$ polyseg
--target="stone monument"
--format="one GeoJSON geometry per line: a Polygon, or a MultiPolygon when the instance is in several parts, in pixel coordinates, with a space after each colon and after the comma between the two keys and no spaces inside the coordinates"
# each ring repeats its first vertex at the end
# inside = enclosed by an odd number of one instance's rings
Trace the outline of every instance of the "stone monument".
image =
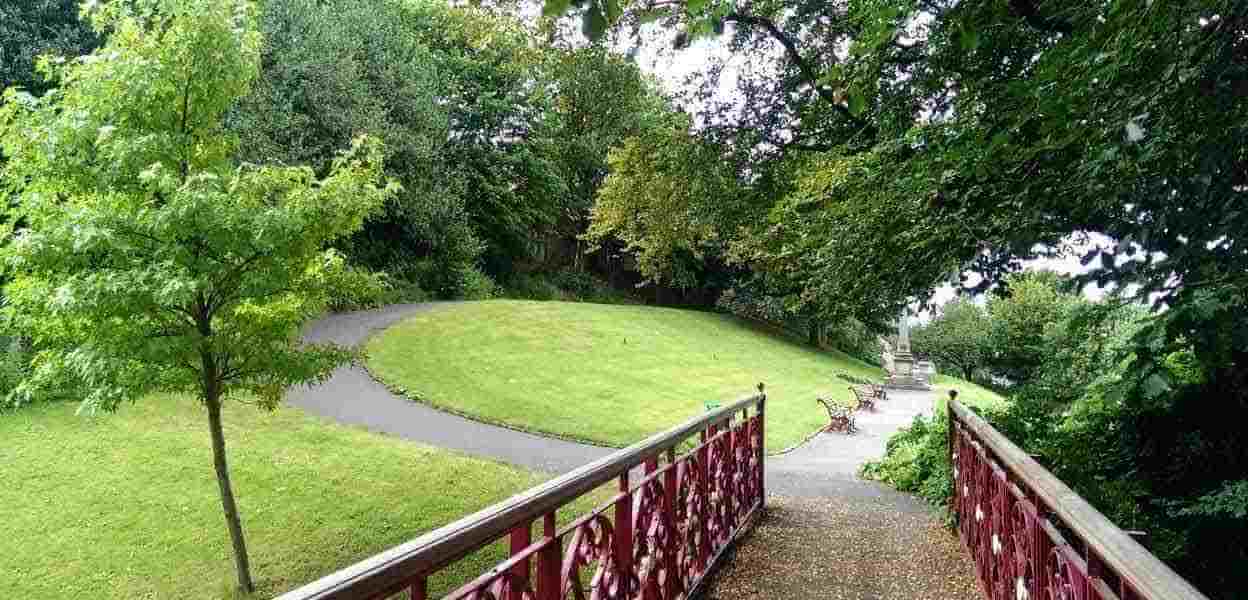
{"type": "Polygon", "coordinates": [[[894,389],[917,390],[926,391],[931,389],[925,377],[920,376],[915,370],[915,361],[910,348],[908,314],[904,310],[898,322],[898,341],[896,350],[893,356],[893,373],[885,384],[887,388],[894,389]]]}

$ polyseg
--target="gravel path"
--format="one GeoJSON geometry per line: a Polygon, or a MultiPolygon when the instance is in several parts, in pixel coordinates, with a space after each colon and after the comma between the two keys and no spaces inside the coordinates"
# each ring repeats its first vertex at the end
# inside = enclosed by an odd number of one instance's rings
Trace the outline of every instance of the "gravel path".
{"type": "Polygon", "coordinates": [[[860,464],[883,455],[887,438],[918,415],[931,413],[932,393],[892,391],[888,401],[877,402],[878,412],[857,414],[857,434],[824,433],[790,453],[768,460],[768,511],[756,528],[744,539],[709,588],[706,600],[749,599],[875,600],[884,599],[979,600],[972,562],[955,536],[941,525],[939,516],[921,500],[856,476],[860,464]]]}
{"type": "MultiPolygon", "coordinates": [[[[970,559],[932,510],[916,498],[856,477],[860,464],[883,454],[887,437],[918,414],[931,411],[932,393],[893,391],[888,401],[877,402],[877,412],[857,414],[857,434],[822,433],[792,452],[767,459],[768,512],[752,532],[743,540],[707,590],[706,599],[907,599],[974,600],[979,598],[970,559]]],[[[317,415],[399,437],[552,473],[565,472],[610,453],[613,449],[552,439],[469,420],[396,396],[356,364],[340,368],[323,385],[291,391],[287,402],[317,415]]],[[[303,338],[358,347],[374,332],[416,312],[438,309],[438,303],[421,303],[328,316],[309,325],[303,338]]]]}
{"type": "Polygon", "coordinates": [[[728,562],[715,576],[705,600],[807,600],[976,600],[980,599],[971,561],[955,538],[926,507],[912,506],[913,500],[891,492],[871,498],[812,498],[770,497],[767,515],[741,542],[728,562]]]}
{"type": "Polygon", "coordinates": [[[931,415],[933,392],[889,391],[887,401],[876,401],[876,411],[856,413],[857,431],[851,435],[839,433],[822,433],[793,451],[770,459],[767,465],[769,492],[787,496],[814,497],[872,494],[879,487],[857,478],[857,471],[864,462],[878,458],[884,454],[887,439],[900,428],[911,423],[917,414],[931,415]]]}

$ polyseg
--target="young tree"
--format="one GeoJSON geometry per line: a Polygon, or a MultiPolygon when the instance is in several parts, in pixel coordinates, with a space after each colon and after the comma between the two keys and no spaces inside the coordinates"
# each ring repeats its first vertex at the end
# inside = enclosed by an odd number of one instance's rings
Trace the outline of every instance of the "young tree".
{"type": "Polygon", "coordinates": [[[912,335],[913,350],[931,357],[942,368],[953,368],[960,372],[965,379],[972,380],[976,370],[984,367],[988,352],[990,324],[986,311],[969,299],[958,298],[944,305],[936,318],[926,325],[915,329],[912,335]]]}
{"type": "Polygon", "coordinates": [[[1088,303],[1079,294],[1063,290],[1061,276],[1049,271],[1033,271],[1010,276],[986,305],[991,324],[987,333],[991,354],[990,362],[995,373],[1017,384],[1024,383],[1039,374],[1061,346],[1086,342],[1068,338],[1053,330],[1064,327],[1073,308],[1088,303]]]}
{"type": "Polygon", "coordinates": [[[230,482],[221,417],[225,399],[253,400],[262,407],[275,408],[287,387],[324,378],[351,353],[341,347],[298,343],[299,326],[323,308],[327,289],[343,266],[340,256],[324,250],[329,242],[359,229],[365,217],[380,207],[394,186],[382,185],[380,144],[361,137],[319,177],[309,168],[233,164],[234,141],[222,127],[223,116],[257,76],[260,41],[252,5],[246,1],[151,0],[106,3],[89,12],[96,31],[111,33],[105,46],[85,58],[60,65],[45,59],[43,68],[59,79],[60,88],[38,99],[9,89],[0,112],[0,143],[9,159],[2,181],[20,200],[13,216],[24,224],[0,253],[12,277],[5,316],[38,347],[31,377],[16,393],[19,402],[48,387],[72,385],[82,392],[82,411],[108,410],[156,391],[195,393],[205,406],[223,509],[234,552],[239,588],[253,591],[242,527],[230,482]]]}
{"type": "Polygon", "coordinates": [[[696,270],[689,266],[709,255],[722,255],[727,234],[722,228],[735,220],[730,214],[742,204],[739,184],[714,147],[689,134],[689,120],[682,115],[670,115],[667,123],[647,130],[612,149],[608,156],[610,172],[599,189],[586,238],[599,243],[610,236],[619,239],[636,257],[638,269],[645,278],[656,283],[667,282],[683,287],[696,285],[696,270]]]}

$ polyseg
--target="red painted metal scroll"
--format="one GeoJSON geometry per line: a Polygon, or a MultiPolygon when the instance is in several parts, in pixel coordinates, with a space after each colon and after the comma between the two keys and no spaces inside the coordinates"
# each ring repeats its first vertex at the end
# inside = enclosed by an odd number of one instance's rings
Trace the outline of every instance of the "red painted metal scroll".
{"type": "Polygon", "coordinates": [[[428,577],[494,541],[508,540],[511,555],[497,566],[445,596],[445,600],[676,600],[690,597],[736,538],[750,526],[764,504],[764,396],[761,383],[758,393],[705,414],[482,511],[281,596],[278,600],[380,599],[393,597],[426,600],[428,577]],[[609,501],[558,529],[555,514],[562,507],[614,479],[619,490],[609,501]],[[532,539],[533,523],[542,523],[540,538],[532,539]]]}
{"type": "Polygon", "coordinates": [[[953,400],[949,402],[950,435],[949,446],[953,465],[954,501],[960,538],[974,559],[975,569],[985,597],[994,600],[1202,600],[1208,599],[1034,460],[966,407],[953,400]]]}

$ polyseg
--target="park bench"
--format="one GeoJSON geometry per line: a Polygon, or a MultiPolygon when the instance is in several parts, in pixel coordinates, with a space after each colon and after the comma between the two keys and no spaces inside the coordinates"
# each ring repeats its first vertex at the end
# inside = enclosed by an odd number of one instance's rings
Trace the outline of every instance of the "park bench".
{"type": "Polygon", "coordinates": [[[868,385],[863,385],[859,386],[848,386],[857,399],[859,410],[875,410],[875,401],[877,398],[877,392],[868,385]]]}
{"type": "MultiPolygon", "coordinates": [[[[858,388],[868,396],[872,403],[877,400],[883,401],[888,399],[884,384],[877,383],[867,378],[857,376],[842,372],[838,372],[834,376],[858,388]]],[[[855,390],[855,395],[858,395],[859,390],[855,390]]]]}
{"type": "Polygon", "coordinates": [[[824,406],[827,412],[829,419],[829,423],[823,430],[828,432],[839,431],[846,433],[853,433],[856,429],[853,411],[840,406],[829,400],[817,396],[816,401],[824,406]]]}

